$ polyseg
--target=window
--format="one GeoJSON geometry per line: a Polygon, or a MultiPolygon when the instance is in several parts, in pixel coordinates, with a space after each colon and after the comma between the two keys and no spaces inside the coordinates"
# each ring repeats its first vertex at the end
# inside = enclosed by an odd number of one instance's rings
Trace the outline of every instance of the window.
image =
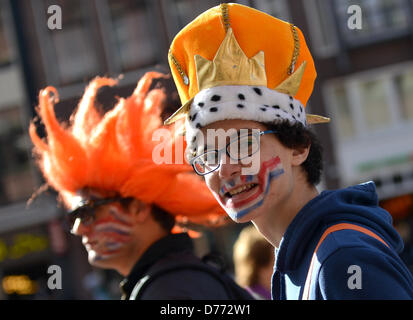
{"type": "Polygon", "coordinates": [[[410,28],[412,14],[409,8],[408,0],[307,0],[302,2],[306,12],[311,38],[310,43],[315,54],[321,57],[327,57],[335,55],[339,52],[339,35],[343,39],[343,43],[349,46],[355,46],[389,39],[400,36],[406,35],[410,32],[410,28]],[[352,5],[356,5],[360,6],[362,13],[362,30],[348,28],[348,21],[351,16],[348,12],[348,8],[352,5]]]}
{"type": "Polygon", "coordinates": [[[396,85],[400,99],[401,104],[402,108],[402,118],[413,120],[413,71],[410,72],[400,75],[396,77],[396,85]]]}
{"type": "Polygon", "coordinates": [[[279,19],[286,21],[290,21],[291,19],[286,2],[285,0],[254,0],[256,1],[252,1],[251,5],[255,8],[268,14],[279,19]]]}
{"type": "Polygon", "coordinates": [[[412,65],[402,64],[362,74],[353,75],[344,79],[331,81],[326,87],[327,106],[331,108],[337,139],[341,141],[347,141],[350,139],[358,139],[362,136],[370,136],[380,132],[403,130],[413,125],[413,69],[412,65]]]}
{"type": "MultiPolygon", "coordinates": [[[[189,23],[194,20],[197,16],[210,9],[221,4],[224,1],[214,0],[160,0],[162,6],[168,35],[170,42],[175,37],[177,33],[189,23]]],[[[290,21],[290,17],[286,0],[237,0],[232,2],[252,7],[267,13],[282,20],[290,21]]]]}
{"type": "Polygon", "coordinates": [[[11,47],[8,40],[7,33],[7,25],[6,12],[5,3],[1,0],[0,1],[0,66],[9,63],[12,58],[12,52],[11,47]]]}
{"type": "MultiPolygon", "coordinates": [[[[172,15],[172,19],[176,22],[178,28],[176,31],[180,30],[200,14],[209,9],[222,3],[222,1],[214,0],[175,0],[171,1],[174,5],[167,7],[171,10],[167,12],[167,15],[172,15]]],[[[236,1],[231,1],[245,5],[250,6],[280,19],[289,21],[290,17],[287,5],[287,1],[283,0],[240,0],[236,1]]],[[[163,2],[169,2],[168,0],[163,2]]]]}
{"type": "Polygon", "coordinates": [[[4,204],[19,201],[24,201],[30,198],[36,187],[31,170],[29,159],[29,154],[28,150],[29,146],[28,134],[23,128],[21,120],[20,107],[16,106],[6,108],[2,107],[0,110],[0,204],[4,204]]]}
{"type": "Polygon", "coordinates": [[[328,57],[338,53],[338,46],[336,26],[332,12],[330,1],[320,0],[305,0],[303,3],[307,18],[311,39],[310,44],[314,53],[321,57],[328,57]]]}
{"type": "Polygon", "coordinates": [[[407,5],[406,0],[335,0],[335,8],[338,18],[338,23],[340,30],[343,35],[346,42],[350,43],[373,41],[393,36],[401,32],[409,32],[409,21],[410,17],[407,5]],[[356,29],[352,30],[348,28],[347,21],[350,16],[347,12],[349,5],[359,5],[362,11],[362,29],[356,29]]]}
{"type": "Polygon", "coordinates": [[[154,25],[160,22],[150,18],[148,9],[144,1],[139,1],[125,0],[121,1],[109,0],[108,3],[112,25],[113,38],[111,46],[116,52],[116,54],[120,59],[121,69],[126,70],[154,64],[159,61],[159,50],[156,41],[159,38],[154,29],[154,25]]]}
{"type": "Polygon", "coordinates": [[[178,30],[180,30],[194,19],[200,14],[215,6],[219,5],[222,1],[212,0],[176,0],[172,2],[174,2],[174,6],[171,7],[172,11],[167,14],[171,14],[178,25],[178,30]]]}
{"type": "Polygon", "coordinates": [[[360,84],[361,106],[364,114],[363,117],[368,128],[368,130],[372,130],[388,126],[391,121],[391,116],[389,112],[389,107],[387,99],[387,95],[383,81],[379,80],[375,80],[371,81],[363,82],[360,84]]]}
{"type": "Polygon", "coordinates": [[[91,10],[89,1],[74,0],[70,1],[58,0],[43,0],[42,6],[36,1],[32,2],[32,7],[35,15],[36,29],[38,33],[41,48],[48,78],[47,83],[57,83],[61,85],[65,85],[74,83],[88,79],[96,75],[103,69],[101,63],[101,55],[96,47],[97,39],[96,34],[92,32],[92,28],[91,24],[93,21],[90,14],[91,10]],[[56,5],[60,6],[62,14],[62,29],[51,30],[47,26],[48,15],[47,10],[50,5],[56,5]]]}
{"type": "Polygon", "coordinates": [[[413,119],[412,115],[413,97],[413,62],[407,62],[351,75],[345,78],[330,80],[324,88],[326,103],[331,115],[331,128],[334,140],[334,150],[338,164],[338,169],[341,182],[343,186],[370,180],[378,182],[378,191],[379,197],[387,196],[406,191],[411,189],[413,185],[405,178],[411,173],[413,149],[413,119]],[[388,184],[389,177],[393,177],[392,183],[388,184]]]}
{"type": "MultiPolygon", "coordinates": [[[[94,74],[98,72],[98,59],[93,44],[93,38],[88,29],[88,21],[85,14],[83,1],[77,0],[73,1],[61,1],[63,24],[62,30],[51,30],[50,33],[55,47],[57,60],[62,83],[68,83],[77,81],[94,74]]],[[[48,5],[53,5],[56,1],[52,0],[51,2],[47,1],[48,5]]]]}
{"type": "Polygon", "coordinates": [[[347,138],[352,136],[355,132],[354,125],[352,119],[352,114],[345,86],[339,85],[333,88],[336,105],[337,113],[336,115],[339,121],[337,121],[338,127],[338,132],[340,137],[347,138]]]}

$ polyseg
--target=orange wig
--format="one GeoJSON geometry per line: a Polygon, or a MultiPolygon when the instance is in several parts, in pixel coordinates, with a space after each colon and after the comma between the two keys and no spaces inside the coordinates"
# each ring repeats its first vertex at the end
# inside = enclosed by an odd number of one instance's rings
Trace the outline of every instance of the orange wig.
{"type": "MultiPolygon", "coordinates": [[[[37,157],[39,166],[48,184],[56,190],[64,204],[68,207],[79,190],[89,188],[114,192],[124,197],[133,197],[147,204],[155,204],[180,219],[198,224],[208,224],[219,221],[226,216],[202,180],[194,174],[191,167],[185,163],[176,165],[175,149],[179,147],[176,139],[179,129],[162,127],[161,108],[167,98],[166,93],[160,89],[150,90],[152,79],[163,75],[155,72],[148,72],[141,79],[132,95],[127,98],[120,98],[113,109],[101,115],[95,107],[95,101],[98,89],[104,86],[113,86],[117,84],[116,80],[108,78],[95,78],[86,89],[82,98],[68,125],[60,124],[55,116],[54,105],[59,101],[56,88],[48,87],[40,91],[37,111],[44,124],[46,132],[46,140],[41,139],[36,132],[36,127],[32,121],[29,131],[34,145],[34,153],[37,157]],[[158,129],[168,130],[171,138],[166,138],[162,142],[166,150],[173,150],[172,164],[155,164],[152,158],[153,149],[160,143],[152,139],[154,131],[158,129]]],[[[180,148],[185,149],[184,145],[180,148]]]]}

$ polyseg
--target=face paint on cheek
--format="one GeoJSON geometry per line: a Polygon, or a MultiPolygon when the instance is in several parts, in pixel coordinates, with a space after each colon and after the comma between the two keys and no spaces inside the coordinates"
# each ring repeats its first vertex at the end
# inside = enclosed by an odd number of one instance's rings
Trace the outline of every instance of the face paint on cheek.
{"type": "Polygon", "coordinates": [[[258,183],[258,187],[256,187],[256,191],[254,192],[247,198],[240,201],[234,201],[225,197],[221,189],[219,194],[214,194],[218,201],[227,213],[234,221],[237,221],[262,205],[266,197],[269,192],[271,181],[277,178],[284,173],[284,171],[279,156],[276,157],[262,163],[259,173],[256,175],[247,175],[236,178],[240,180],[243,183],[249,183],[251,182],[258,183]]]}
{"type": "Polygon", "coordinates": [[[123,246],[123,244],[116,241],[113,241],[113,239],[106,239],[102,240],[101,245],[95,247],[91,250],[89,252],[90,256],[92,259],[92,261],[96,261],[105,260],[110,258],[114,256],[123,246]]]}
{"type": "Polygon", "coordinates": [[[133,223],[133,219],[131,215],[132,214],[126,213],[120,208],[116,205],[112,205],[109,207],[109,211],[112,217],[113,216],[116,220],[124,223],[130,225],[133,223]]]}
{"type": "Polygon", "coordinates": [[[90,251],[95,261],[98,260],[106,259],[115,254],[127,244],[131,241],[132,229],[133,225],[131,216],[122,212],[116,207],[112,207],[109,211],[110,215],[108,217],[100,219],[95,223],[94,230],[97,243],[90,251]]]}

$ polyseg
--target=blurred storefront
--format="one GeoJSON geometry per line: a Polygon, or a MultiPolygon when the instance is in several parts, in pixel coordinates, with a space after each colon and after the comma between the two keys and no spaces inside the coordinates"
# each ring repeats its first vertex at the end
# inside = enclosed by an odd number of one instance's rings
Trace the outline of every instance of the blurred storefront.
{"type": "Polygon", "coordinates": [[[330,187],[341,187],[373,180],[376,184],[380,205],[392,214],[394,224],[405,241],[405,250],[401,255],[413,271],[413,239],[410,235],[412,231],[413,208],[412,204],[413,186],[413,10],[413,0],[336,0],[330,1],[312,0],[303,2],[307,15],[311,44],[316,57],[319,86],[315,90],[311,101],[313,106],[322,105],[327,114],[332,118],[329,134],[331,146],[331,158],[326,167],[326,184],[330,187]],[[349,11],[350,5],[357,5],[361,10],[361,29],[349,28],[348,21],[354,11],[349,11]]]}
{"type": "Polygon", "coordinates": [[[19,53],[16,47],[12,19],[9,4],[1,0],[0,5],[0,164],[0,262],[1,294],[2,298],[34,297],[39,294],[43,285],[40,275],[46,276],[42,269],[50,263],[50,243],[47,230],[47,221],[57,214],[56,207],[44,203],[41,207],[26,209],[26,202],[30,197],[39,183],[30,159],[29,142],[27,132],[28,114],[26,108],[29,102],[22,76],[23,72],[19,58],[19,53]]]}

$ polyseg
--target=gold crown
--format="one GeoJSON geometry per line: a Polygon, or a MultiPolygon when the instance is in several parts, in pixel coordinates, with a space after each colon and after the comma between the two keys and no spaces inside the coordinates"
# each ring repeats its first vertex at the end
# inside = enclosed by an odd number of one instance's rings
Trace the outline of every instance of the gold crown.
{"type": "MultiPolygon", "coordinates": [[[[267,86],[267,81],[265,67],[264,51],[260,51],[253,58],[248,58],[238,44],[233,33],[232,28],[229,28],[224,39],[212,61],[207,60],[199,55],[195,55],[195,59],[198,87],[199,91],[208,88],[225,85],[246,85],[267,86]]],[[[297,92],[299,88],[303,74],[305,70],[306,61],[297,70],[279,85],[274,90],[294,96],[297,92]]]]}
{"type": "Polygon", "coordinates": [[[260,51],[253,57],[249,59],[240,47],[233,34],[232,28],[229,28],[227,33],[216,54],[212,61],[207,60],[199,55],[195,55],[195,61],[198,87],[199,91],[208,88],[225,85],[249,85],[266,86],[267,84],[264,61],[264,52],[260,51]]]}

